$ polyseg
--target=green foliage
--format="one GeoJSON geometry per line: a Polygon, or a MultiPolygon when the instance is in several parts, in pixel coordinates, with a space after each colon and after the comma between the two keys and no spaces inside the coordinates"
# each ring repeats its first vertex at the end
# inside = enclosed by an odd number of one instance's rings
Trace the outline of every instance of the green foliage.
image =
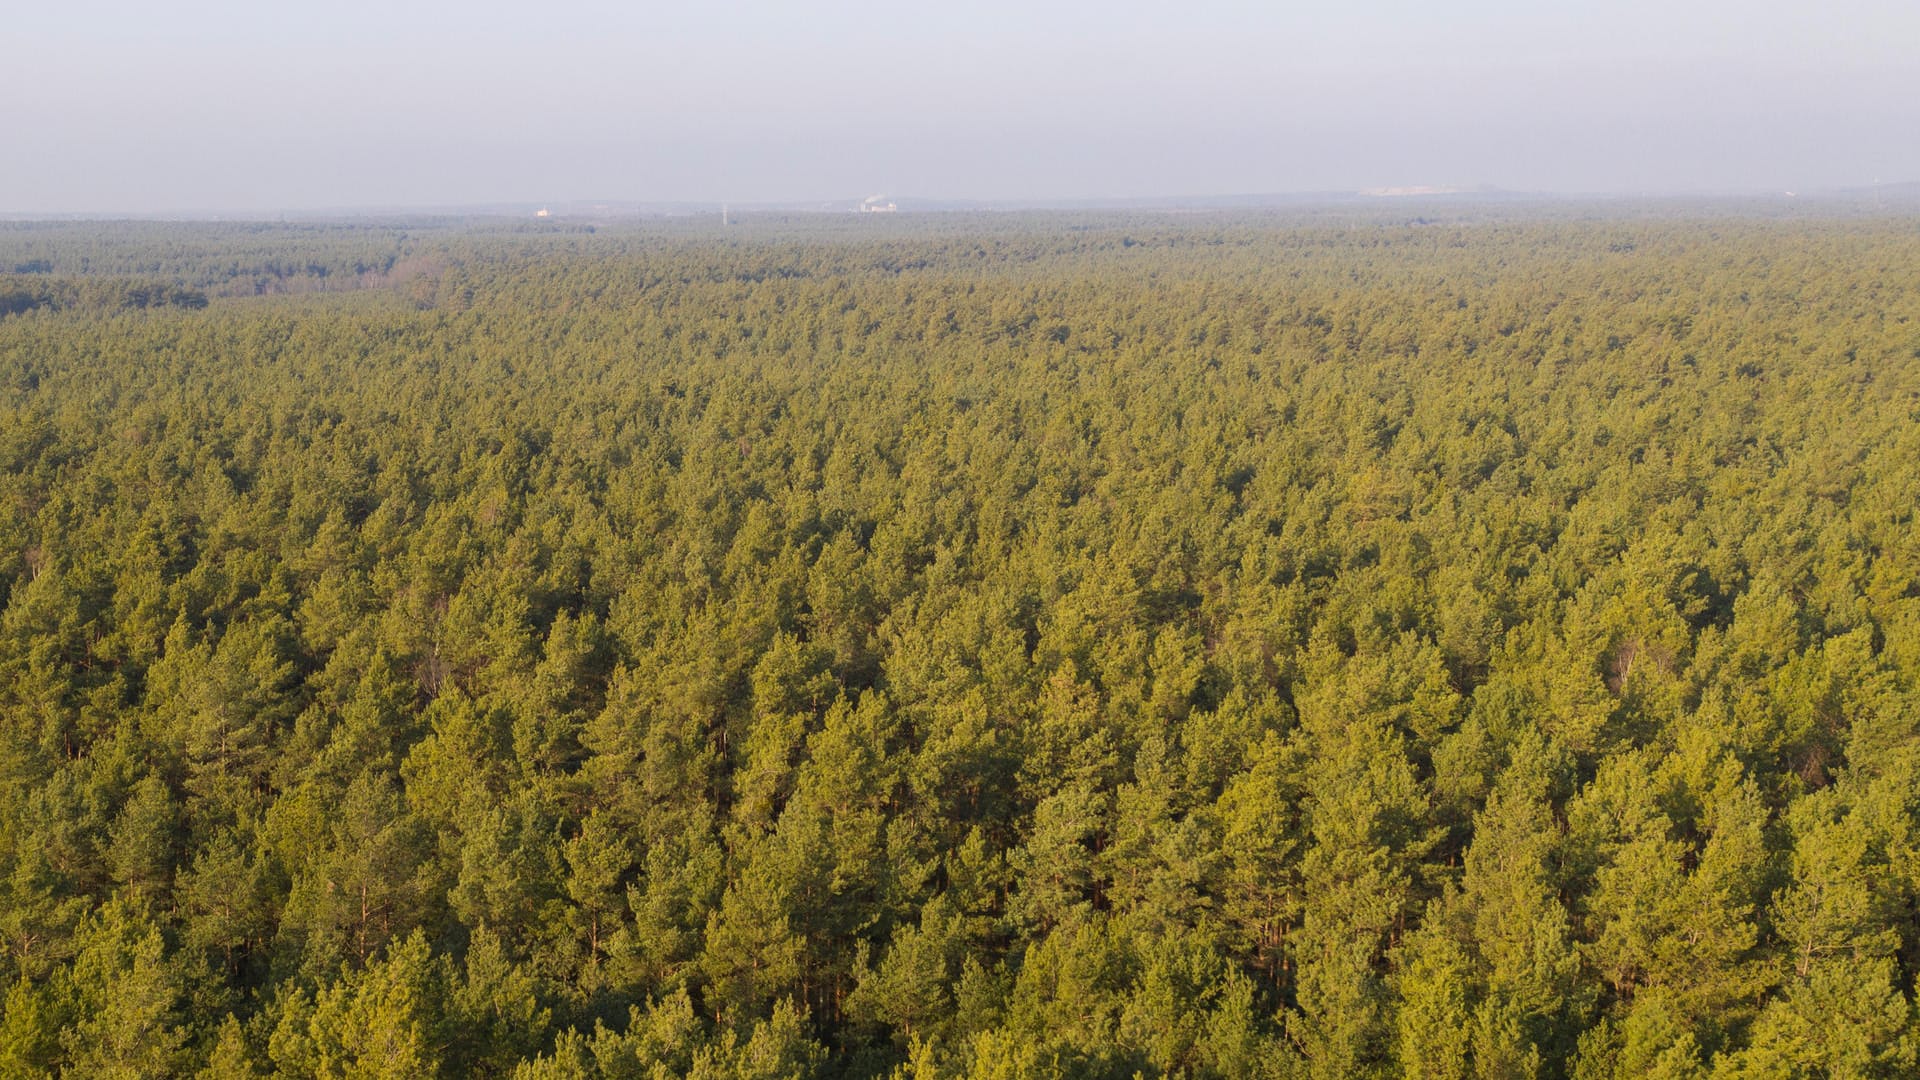
{"type": "Polygon", "coordinates": [[[1407,223],[1384,217],[999,217],[759,222],[716,239],[690,222],[574,231],[438,221],[361,225],[0,224],[0,547],[0,1076],[518,1077],[527,1080],[1566,1078],[1573,1080],[1913,1076],[1920,925],[1920,277],[1911,222],[1581,213],[1407,223]]]}

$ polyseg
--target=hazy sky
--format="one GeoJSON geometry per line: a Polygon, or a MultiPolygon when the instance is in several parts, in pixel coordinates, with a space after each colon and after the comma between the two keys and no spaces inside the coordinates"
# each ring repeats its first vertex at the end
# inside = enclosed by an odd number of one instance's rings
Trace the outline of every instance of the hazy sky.
{"type": "Polygon", "coordinates": [[[1260,193],[1427,184],[1575,191],[1767,190],[1920,179],[1920,4],[1912,0],[1400,0],[1085,2],[820,3],[724,0],[679,4],[570,0],[515,5],[481,0],[66,0],[9,5],[0,28],[0,212],[246,210],[592,199],[738,201],[856,197],[871,193],[984,198],[1260,193]]]}

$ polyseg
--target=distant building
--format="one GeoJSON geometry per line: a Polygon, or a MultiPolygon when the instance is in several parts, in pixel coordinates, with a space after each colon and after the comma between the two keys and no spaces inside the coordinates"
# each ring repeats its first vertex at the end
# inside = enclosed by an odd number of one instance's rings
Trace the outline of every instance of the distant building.
{"type": "Polygon", "coordinates": [[[864,200],[860,206],[860,212],[867,213],[897,212],[898,208],[896,203],[881,195],[873,195],[864,200]]]}
{"type": "Polygon", "coordinates": [[[1455,187],[1432,186],[1409,186],[1381,187],[1363,189],[1358,193],[1364,196],[1386,198],[1432,196],[1463,194],[1463,189],[1455,187]]]}

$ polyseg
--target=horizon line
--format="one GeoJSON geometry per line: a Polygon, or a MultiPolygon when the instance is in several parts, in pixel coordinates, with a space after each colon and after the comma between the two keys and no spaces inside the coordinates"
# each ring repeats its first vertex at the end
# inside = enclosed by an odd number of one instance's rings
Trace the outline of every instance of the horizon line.
{"type": "Polygon", "coordinates": [[[1772,188],[1510,189],[1492,185],[1403,184],[1356,188],[1193,194],[993,196],[935,195],[880,195],[749,199],[709,198],[516,198],[437,203],[362,203],[255,208],[192,207],[144,210],[122,209],[22,210],[0,208],[0,221],[199,221],[262,222],[363,217],[478,217],[537,216],[538,220],[585,216],[595,211],[645,218],[731,211],[749,213],[857,213],[882,198],[889,202],[882,212],[913,213],[1042,210],[1219,210],[1277,208],[1262,204],[1286,203],[1296,208],[1339,203],[1385,205],[1426,201],[1582,202],[1788,200],[1815,201],[1871,197],[1893,191],[1920,190],[1920,179],[1799,190],[1772,188]]]}

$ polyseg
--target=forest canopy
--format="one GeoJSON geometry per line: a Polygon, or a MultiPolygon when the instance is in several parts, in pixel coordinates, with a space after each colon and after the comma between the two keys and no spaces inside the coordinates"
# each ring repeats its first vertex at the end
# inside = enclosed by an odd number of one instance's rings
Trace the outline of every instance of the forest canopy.
{"type": "Polygon", "coordinates": [[[1103,214],[756,220],[569,229],[426,221],[356,225],[12,224],[0,236],[0,1076],[625,1078],[1626,1078],[1901,1077],[1920,1071],[1920,541],[1920,231],[1910,219],[1612,213],[1425,219],[1103,214]]]}

